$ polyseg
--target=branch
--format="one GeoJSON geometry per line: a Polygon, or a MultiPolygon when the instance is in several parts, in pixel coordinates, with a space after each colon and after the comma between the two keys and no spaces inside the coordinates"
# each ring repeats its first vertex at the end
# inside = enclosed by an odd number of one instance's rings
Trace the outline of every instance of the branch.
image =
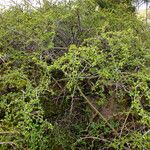
{"type": "Polygon", "coordinates": [[[83,98],[84,98],[92,110],[101,117],[104,121],[113,131],[117,136],[118,134],[116,130],[115,130],[107,120],[97,109],[90,101],[84,94],[80,88],[79,86],[78,89],[83,98]]]}
{"type": "Polygon", "coordinates": [[[16,147],[18,147],[16,143],[12,142],[0,142],[0,145],[10,145],[14,148],[12,149],[16,149],[16,147]]]}
{"type": "Polygon", "coordinates": [[[19,134],[17,132],[0,132],[0,135],[12,135],[19,134]]]}
{"type": "Polygon", "coordinates": [[[90,136],[85,136],[87,137],[82,137],[77,140],[73,145],[75,145],[83,140],[89,139],[103,141],[104,142],[108,142],[108,140],[102,138],[90,136]]]}

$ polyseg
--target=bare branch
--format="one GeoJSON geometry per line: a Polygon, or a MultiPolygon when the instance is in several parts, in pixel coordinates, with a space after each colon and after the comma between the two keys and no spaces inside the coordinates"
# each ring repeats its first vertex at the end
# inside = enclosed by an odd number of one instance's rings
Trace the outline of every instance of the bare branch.
{"type": "Polygon", "coordinates": [[[118,134],[116,130],[115,130],[107,120],[97,109],[90,101],[84,94],[80,88],[79,86],[78,89],[83,98],[84,98],[92,110],[96,112],[95,113],[99,115],[104,121],[113,131],[117,136],[118,134]]]}

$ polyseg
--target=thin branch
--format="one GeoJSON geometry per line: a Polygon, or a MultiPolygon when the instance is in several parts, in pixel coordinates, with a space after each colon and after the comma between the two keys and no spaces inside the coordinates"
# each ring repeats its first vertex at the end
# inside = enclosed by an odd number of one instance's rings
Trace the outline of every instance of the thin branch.
{"type": "Polygon", "coordinates": [[[97,109],[90,101],[84,94],[80,88],[79,86],[78,89],[83,98],[84,98],[92,110],[96,112],[95,113],[99,115],[103,120],[113,131],[117,136],[118,134],[116,130],[115,130],[107,120],[97,109]]]}
{"type": "Polygon", "coordinates": [[[64,89],[62,87],[54,77],[52,77],[52,78],[58,86],[60,89],[64,89]]]}
{"type": "Polygon", "coordinates": [[[131,111],[131,110],[130,108],[129,112],[128,112],[124,122],[122,127],[121,130],[119,137],[121,137],[124,127],[125,129],[125,125],[126,123],[128,118],[131,111]]]}
{"type": "Polygon", "coordinates": [[[107,142],[109,141],[107,140],[102,138],[90,136],[85,136],[87,137],[82,137],[77,140],[73,145],[75,145],[83,140],[89,139],[102,141],[107,142]]]}
{"type": "Polygon", "coordinates": [[[73,93],[71,97],[72,97],[70,110],[70,116],[72,114],[74,102],[74,97],[76,89],[76,86],[74,86],[74,88],[73,93]]]}
{"type": "Polygon", "coordinates": [[[0,132],[0,135],[12,135],[19,134],[17,132],[0,132]]]}
{"type": "Polygon", "coordinates": [[[10,145],[14,148],[12,149],[16,149],[16,147],[18,147],[16,143],[12,142],[0,142],[0,145],[10,145]]]}
{"type": "Polygon", "coordinates": [[[145,132],[143,136],[148,135],[146,134],[150,133],[150,131],[149,129],[146,133],[145,132]]]}
{"type": "Polygon", "coordinates": [[[58,49],[67,50],[69,49],[66,47],[52,47],[52,49],[57,49],[60,50],[58,49]]]}

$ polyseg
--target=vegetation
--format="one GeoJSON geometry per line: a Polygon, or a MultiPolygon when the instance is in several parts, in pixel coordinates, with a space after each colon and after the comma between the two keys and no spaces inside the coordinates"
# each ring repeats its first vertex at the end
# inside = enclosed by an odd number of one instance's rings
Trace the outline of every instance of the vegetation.
{"type": "Polygon", "coordinates": [[[57,3],[45,1],[41,7],[37,8],[33,8],[28,4],[24,5],[27,7],[16,6],[4,11],[0,15],[0,114],[0,149],[5,150],[15,149],[22,150],[96,150],[101,149],[128,150],[146,150],[150,149],[150,53],[150,33],[149,26],[144,25],[136,16],[135,10],[130,0],[107,0],[103,1],[99,0],[77,0],[72,2],[63,2],[57,3]]]}

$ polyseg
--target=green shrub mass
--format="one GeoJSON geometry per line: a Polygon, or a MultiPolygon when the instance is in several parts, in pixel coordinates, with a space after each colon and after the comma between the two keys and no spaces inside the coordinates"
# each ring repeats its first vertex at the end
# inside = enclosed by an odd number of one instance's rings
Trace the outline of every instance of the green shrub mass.
{"type": "Polygon", "coordinates": [[[0,149],[5,150],[17,149],[18,150],[108,150],[146,150],[150,149],[150,33],[149,26],[146,26],[137,19],[134,8],[131,4],[131,0],[116,1],[118,0],[107,0],[103,1],[97,0],[76,0],[76,1],[65,3],[66,2],[55,3],[44,1],[44,5],[38,8],[34,9],[29,5],[23,8],[18,6],[12,7],[0,13],[0,149]]]}

